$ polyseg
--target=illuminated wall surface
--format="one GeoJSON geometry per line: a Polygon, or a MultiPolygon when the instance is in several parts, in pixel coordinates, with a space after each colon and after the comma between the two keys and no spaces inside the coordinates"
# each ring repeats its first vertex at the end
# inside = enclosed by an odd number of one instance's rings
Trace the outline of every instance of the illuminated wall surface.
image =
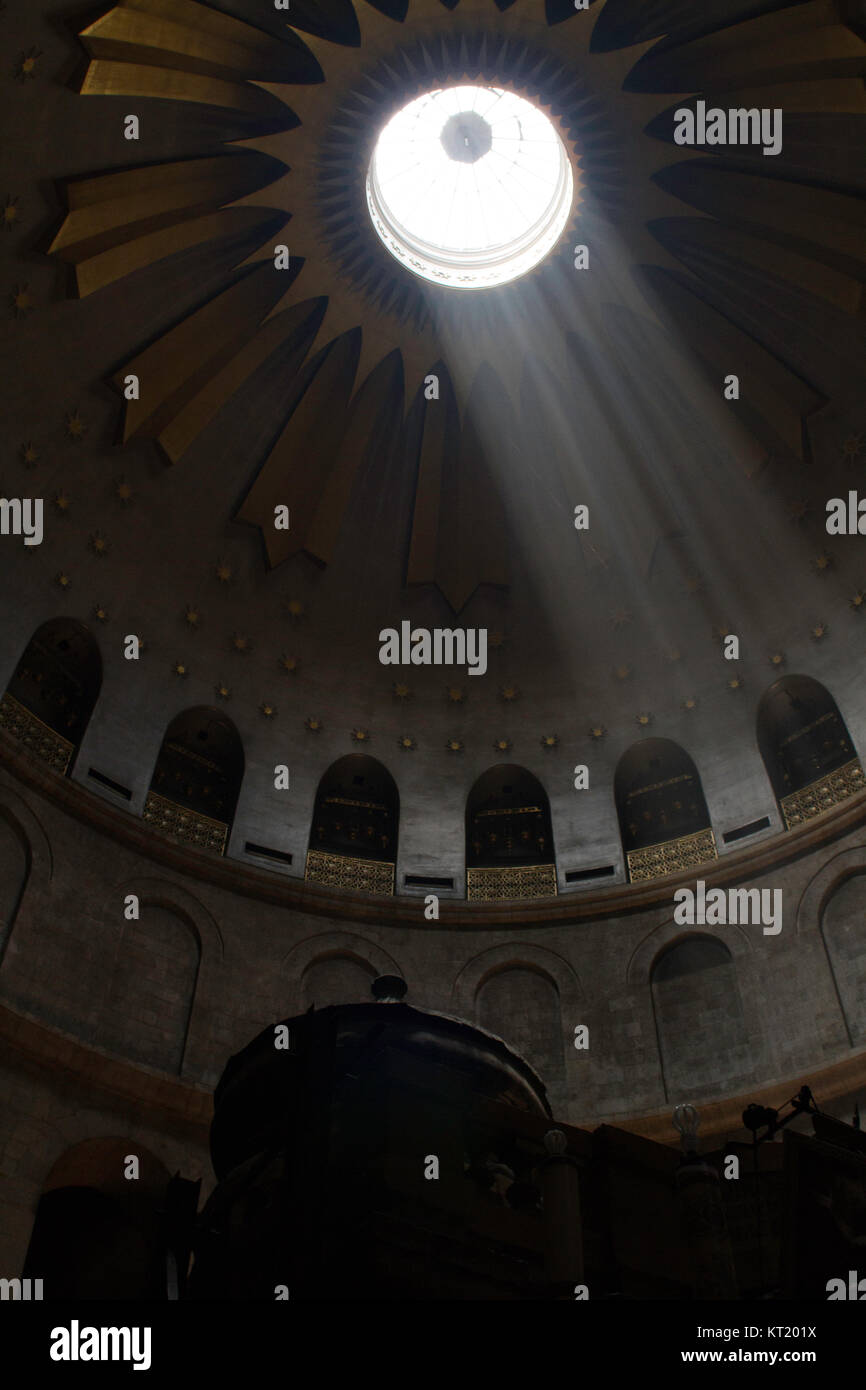
{"type": "Polygon", "coordinates": [[[857,1118],[866,1101],[866,417],[865,9],[855,0],[593,0],[291,0],[120,0],[84,15],[63,0],[10,0],[0,11],[0,317],[3,321],[0,559],[0,1282],[4,1301],[89,1301],[428,1299],[753,1300],[866,1298],[866,1147],[857,1118]]]}

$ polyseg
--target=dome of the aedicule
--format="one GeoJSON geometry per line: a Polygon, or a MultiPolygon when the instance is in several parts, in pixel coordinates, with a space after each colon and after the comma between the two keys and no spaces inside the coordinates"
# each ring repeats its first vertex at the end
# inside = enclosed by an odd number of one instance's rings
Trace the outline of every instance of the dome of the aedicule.
{"type": "MultiPolygon", "coordinates": [[[[847,1121],[866,1088],[866,615],[866,340],[863,327],[866,19],[857,3],[636,0],[294,0],[290,7],[239,0],[120,0],[84,17],[47,0],[5,6],[0,256],[6,305],[0,519],[0,1024],[39,1056],[63,1033],[84,1109],[156,1072],[159,1096],[138,1137],[173,1170],[184,1163],[183,1111],[205,1155],[206,1098],[229,1060],[276,1020],[367,1000],[374,976],[406,980],[409,1004],[491,1032],[538,1074],[564,1127],[613,1123],[667,1146],[674,1104],[702,1107],[709,1142],[740,1136],[746,1100],[777,1107],[806,1080],[824,1110],[847,1121]]],[[[56,1149],[47,1140],[15,1219],[22,1254],[56,1149]]],[[[528,1192],[535,1179],[497,1154],[528,1192]]]]}

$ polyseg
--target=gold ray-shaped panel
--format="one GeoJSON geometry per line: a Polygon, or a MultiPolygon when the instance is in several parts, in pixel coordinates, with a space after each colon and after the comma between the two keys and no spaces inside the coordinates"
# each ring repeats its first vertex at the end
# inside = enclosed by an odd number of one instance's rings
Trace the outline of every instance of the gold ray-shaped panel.
{"type": "Polygon", "coordinates": [[[650,269],[645,273],[659,292],[664,308],[674,332],[687,342],[695,355],[715,377],[720,392],[726,375],[734,371],[740,378],[740,400],[728,402],[733,413],[772,448],[780,442],[801,462],[804,458],[803,420],[822,404],[822,397],[807,383],[787,368],[781,361],[699,296],[670,276],[650,269]],[[772,432],[768,437],[763,425],[772,432]]]}
{"type": "Polygon", "coordinates": [[[286,117],[284,107],[266,92],[249,83],[240,83],[186,71],[136,63],[95,59],[89,65],[80,89],[82,96],[119,96],[168,99],[233,110],[248,115],[271,119],[286,117]]]}
{"type": "Polygon", "coordinates": [[[448,399],[426,403],[422,443],[407,574],[408,584],[435,583],[456,614],[460,612],[481,583],[504,587],[508,584],[507,537],[502,491],[507,486],[508,452],[516,436],[503,425],[508,408],[501,383],[487,365],[481,367],[473,385],[457,447],[444,418],[448,399]],[[491,465],[495,453],[497,468],[491,465]]]}
{"type": "Polygon", "coordinates": [[[140,435],[153,437],[161,433],[169,422],[250,339],[279,291],[273,273],[264,268],[238,281],[178,324],[125,366],[115,377],[115,384],[121,390],[127,373],[137,374],[140,384],[140,398],[127,403],[124,440],[140,435]]]}
{"type": "Polygon", "coordinates": [[[692,90],[717,93],[730,87],[810,80],[824,76],[855,77],[866,72],[866,44],[841,20],[834,0],[814,0],[787,10],[783,27],[775,13],[754,18],[674,46],[661,48],[645,57],[636,67],[633,80],[656,91],[682,90],[683,75],[687,70],[692,90]]]}
{"type": "Polygon", "coordinates": [[[269,566],[273,567],[312,544],[322,534],[318,514],[323,490],[327,487],[335,470],[347,422],[347,413],[358,352],[357,334],[347,334],[329,348],[321,364],[295,407],[238,513],[238,519],[261,528],[269,566]],[[291,522],[290,530],[275,530],[274,509],[279,505],[289,506],[291,522]]]}
{"type": "Polygon", "coordinates": [[[287,378],[291,380],[308,354],[309,342],[315,332],[315,315],[323,312],[321,301],[307,301],[262,324],[253,337],[231,356],[220,370],[211,369],[211,373],[199,391],[182,404],[158,433],[157,440],[169,460],[174,464],[180,460],[221,408],[274,352],[296,334],[306,322],[309,332],[286,367],[287,378]]]}
{"type": "Polygon", "coordinates": [[[181,0],[149,0],[123,0],[81,32],[82,43],[93,58],[120,62],[131,60],[232,80],[246,81],[252,74],[263,77],[276,77],[286,70],[292,55],[291,50],[271,36],[245,23],[202,5],[181,0]]]}

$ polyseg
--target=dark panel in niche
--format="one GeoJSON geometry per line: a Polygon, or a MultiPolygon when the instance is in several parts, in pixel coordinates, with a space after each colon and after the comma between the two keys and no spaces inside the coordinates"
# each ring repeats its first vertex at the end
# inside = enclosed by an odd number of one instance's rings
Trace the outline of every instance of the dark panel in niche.
{"type": "Polygon", "coordinates": [[[521,766],[502,764],[488,770],[475,783],[467,801],[466,824],[466,867],[516,867],[552,863],[555,859],[548,798],[539,780],[521,766]]]}
{"type": "Polygon", "coordinates": [[[315,805],[309,845],[310,849],[344,856],[396,863],[399,814],[399,797],[394,779],[385,767],[375,759],[362,755],[348,755],[334,762],[321,779],[315,805]]]}
{"type": "Polygon", "coordinates": [[[856,758],[857,752],[833,697],[821,683],[806,675],[789,675],[774,683],[765,693],[759,706],[757,728],[759,748],[775,793],[779,800],[806,787],[856,758]]]}
{"type": "Polygon", "coordinates": [[[647,739],[633,745],[621,758],[615,773],[614,790],[622,840],[626,852],[688,836],[710,827],[710,818],[698,772],[692,759],[678,744],[666,739],[647,739]]]}
{"type": "Polygon", "coordinates": [[[101,687],[102,673],[101,655],[95,640],[86,626],[72,619],[60,618],[42,624],[30,640],[8,686],[8,693],[52,730],[77,747],[86,729],[101,687]]]}
{"type": "Polygon", "coordinates": [[[200,947],[197,937],[185,918],[166,907],[144,903],[140,921],[124,921],[105,1005],[95,1030],[95,1042],[128,1058],[176,1075],[181,1071],[200,960],[200,947]]]}
{"type": "Polygon", "coordinates": [[[720,1095],[738,1085],[749,1085],[760,1059],[753,1040],[748,1038],[733,958],[723,942],[707,936],[691,936],[675,942],[658,958],[651,973],[651,990],[666,1094],[669,1101],[678,1102],[713,1095],[720,1095]]]}
{"type": "Polygon", "coordinates": [[[231,826],[244,772],[244,755],[241,741],[233,722],[226,716],[212,707],[194,707],[177,716],[168,727],[156,764],[150,789],[172,802],[231,826]]]}
{"type": "Polygon", "coordinates": [[[13,823],[0,813],[0,962],[3,957],[28,880],[30,868],[30,849],[24,837],[13,823]]]}

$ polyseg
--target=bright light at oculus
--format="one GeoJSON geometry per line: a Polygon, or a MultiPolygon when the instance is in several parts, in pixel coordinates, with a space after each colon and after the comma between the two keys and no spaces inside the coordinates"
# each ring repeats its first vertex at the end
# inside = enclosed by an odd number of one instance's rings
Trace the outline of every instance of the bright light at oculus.
{"type": "Polygon", "coordinates": [[[550,120],[526,99],[497,88],[460,86],[429,93],[412,101],[391,119],[379,136],[367,177],[367,204],[378,235],[392,255],[422,278],[451,288],[482,289],[504,284],[526,274],[543,260],[559,240],[568,222],[574,197],[574,183],[569,155],[550,120]]]}

